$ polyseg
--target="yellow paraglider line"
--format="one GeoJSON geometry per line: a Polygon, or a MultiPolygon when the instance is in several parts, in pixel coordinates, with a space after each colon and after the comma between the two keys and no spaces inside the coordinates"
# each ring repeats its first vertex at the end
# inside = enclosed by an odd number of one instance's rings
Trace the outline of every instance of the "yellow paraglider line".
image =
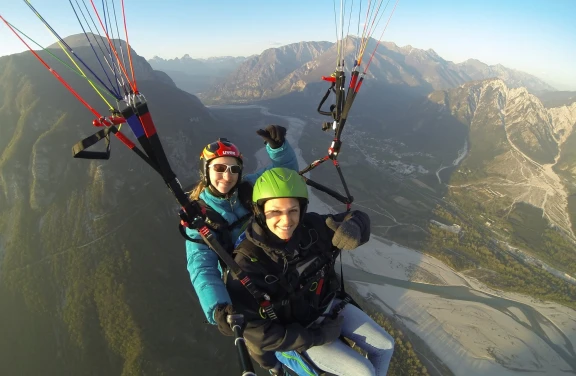
{"type": "MultiPolygon", "coordinates": [[[[72,58],[68,52],[63,46],[60,40],[56,34],[45,24],[46,28],[57,38],[58,42],[57,42],[60,47],[73,64],[83,77],[87,79],[87,80],[91,86],[102,99],[109,107],[110,110],[113,110],[114,108],[106,99],[102,94],[92,82],[86,75],[83,70],[79,67],[75,60],[72,58]]],[[[35,9],[31,7],[32,10],[38,18],[42,21],[42,17],[39,14],[35,9]]],[[[24,0],[29,4],[31,5],[30,0],[24,0]]]]}
{"type": "Polygon", "coordinates": [[[91,86],[102,99],[109,107],[110,110],[113,110],[114,108],[106,99],[102,94],[96,87],[88,78],[83,71],[78,65],[75,60],[71,57],[67,50],[63,47],[60,41],[58,41],[58,44],[67,56],[82,75],[82,76],[86,78],[91,86]]]}

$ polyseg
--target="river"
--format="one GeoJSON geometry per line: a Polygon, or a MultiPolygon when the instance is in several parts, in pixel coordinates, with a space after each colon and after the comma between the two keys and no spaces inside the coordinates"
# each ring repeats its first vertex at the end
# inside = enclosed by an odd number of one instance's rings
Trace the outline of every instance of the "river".
{"type": "Polygon", "coordinates": [[[465,139],[465,143],[462,149],[461,148],[458,152],[457,158],[453,161],[451,165],[447,166],[441,166],[436,172],[436,174],[439,184],[443,184],[440,176],[440,172],[445,169],[456,167],[458,166],[461,161],[465,158],[468,153],[468,143],[465,139]]]}
{"type": "Polygon", "coordinates": [[[551,320],[529,305],[516,301],[503,298],[463,286],[445,286],[420,283],[391,278],[363,271],[344,264],[343,269],[347,280],[382,285],[389,285],[433,295],[446,299],[481,303],[505,314],[524,327],[537,335],[561,357],[572,369],[576,374],[576,355],[573,344],[561,329],[551,320]],[[554,329],[556,335],[563,339],[564,344],[556,344],[544,330],[543,326],[554,329]],[[510,308],[516,308],[521,311],[528,320],[528,323],[520,316],[513,312],[510,308]]]}

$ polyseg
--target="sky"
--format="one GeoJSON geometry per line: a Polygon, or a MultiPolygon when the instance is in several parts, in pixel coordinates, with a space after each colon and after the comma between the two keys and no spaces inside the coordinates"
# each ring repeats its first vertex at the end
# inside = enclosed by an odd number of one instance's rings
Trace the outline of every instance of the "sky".
{"type": "MultiPolygon", "coordinates": [[[[493,0],[471,1],[437,0],[400,0],[382,39],[403,46],[408,45],[422,49],[433,49],[443,58],[457,63],[473,57],[489,65],[499,64],[535,75],[559,90],[576,90],[576,0],[493,0]]],[[[186,54],[198,58],[217,56],[247,56],[260,53],[265,49],[302,41],[337,41],[335,17],[339,20],[341,1],[345,2],[346,17],[350,16],[350,27],[345,26],[345,33],[357,34],[358,24],[364,23],[369,0],[220,0],[124,0],[127,18],[129,42],[138,54],[148,59],[157,56],[168,58],[181,57],[186,54]]],[[[0,15],[43,46],[48,46],[56,40],[23,1],[1,0],[0,15]]],[[[62,37],[83,32],[68,0],[31,0],[29,1],[62,37]]],[[[0,22],[0,56],[26,51],[25,47],[4,24],[0,22]]],[[[93,0],[101,12],[103,2],[108,2],[110,10],[115,3],[120,30],[122,26],[120,7],[122,0],[93,0]]],[[[381,22],[372,36],[379,40],[386,21],[396,0],[391,0],[381,22]]],[[[84,9],[83,2],[92,10],[90,0],[69,0],[84,9]]],[[[378,4],[379,0],[371,0],[372,4],[378,4]]]]}

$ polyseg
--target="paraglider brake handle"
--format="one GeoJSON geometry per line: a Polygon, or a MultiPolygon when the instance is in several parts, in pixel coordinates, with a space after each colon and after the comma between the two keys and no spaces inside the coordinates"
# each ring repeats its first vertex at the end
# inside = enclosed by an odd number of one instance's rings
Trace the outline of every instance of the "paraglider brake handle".
{"type": "Polygon", "coordinates": [[[231,314],[227,316],[227,322],[230,326],[232,330],[236,333],[236,329],[240,330],[240,334],[242,334],[243,327],[244,323],[244,318],[243,314],[231,314]]]}
{"type": "Polygon", "coordinates": [[[193,228],[198,228],[203,227],[206,214],[206,209],[200,206],[197,201],[193,200],[187,203],[179,212],[179,215],[181,219],[181,224],[186,227],[193,228]]]}
{"type": "Polygon", "coordinates": [[[242,370],[242,376],[257,376],[252,363],[243,337],[244,323],[244,315],[240,314],[232,314],[227,316],[227,322],[234,333],[235,341],[235,345],[237,349],[239,360],[242,370]]]}
{"type": "Polygon", "coordinates": [[[341,140],[337,139],[334,139],[331,145],[328,150],[328,156],[333,160],[337,158],[341,148],[342,144],[341,140]]]}

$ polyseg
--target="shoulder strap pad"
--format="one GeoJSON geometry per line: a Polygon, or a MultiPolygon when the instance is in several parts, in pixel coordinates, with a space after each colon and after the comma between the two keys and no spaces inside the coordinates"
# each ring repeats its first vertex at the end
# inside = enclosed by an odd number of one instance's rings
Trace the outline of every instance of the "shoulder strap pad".
{"type": "Polygon", "coordinates": [[[271,268],[272,266],[276,266],[269,258],[263,250],[248,239],[244,238],[237,246],[233,253],[240,254],[250,261],[253,266],[254,264],[263,275],[274,274],[278,274],[276,268],[271,268]]]}
{"type": "Polygon", "coordinates": [[[240,254],[250,261],[254,263],[258,262],[258,264],[264,266],[260,263],[267,258],[263,250],[262,250],[252,242],[246,238],[245,233],[242,233],[236,243],[236,248],[234,251],[235,254],[240,254]]]}
{"type": "Polygon", "coordinates": [[[276,263],[273,263],[262,249],[249,240],[244,238],[237,247],[234,252],[242,255],[258,268],[262,275],[273,275],[277,277],[280,285],[287,293],[291,294],[294,290],[290,284],[286,280],[284,275],[276,263]]]}

